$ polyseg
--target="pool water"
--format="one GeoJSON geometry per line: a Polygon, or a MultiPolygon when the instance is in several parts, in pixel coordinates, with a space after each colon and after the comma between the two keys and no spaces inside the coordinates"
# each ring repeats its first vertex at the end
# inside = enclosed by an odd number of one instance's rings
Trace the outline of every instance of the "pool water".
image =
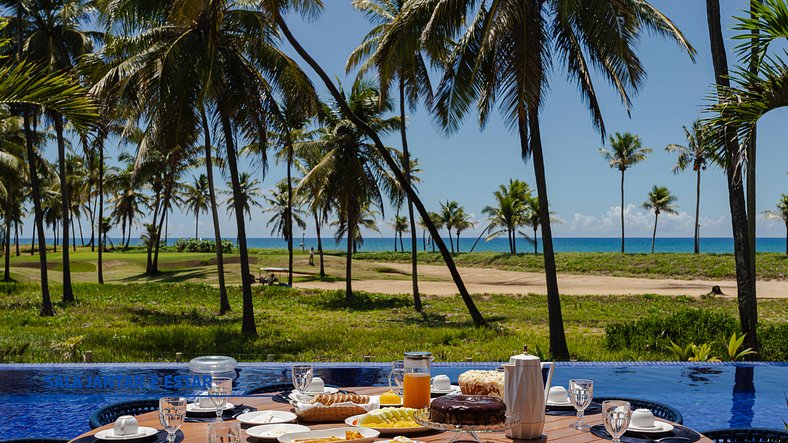
{"type": "MultiPolygon", "coordinates": [[[[731,427],[760,427],[783,429],[783,420],[788,421],[788,363],[720,364],[648,363],[557,363],[552,385],[567,385],[570,378],[592,378],[595,382],[595,394],[601,396],[618,395],[648,399],[668,404],[683,413],[685,425],[700,430],[731,427]]],[[[183,380],[192,380],[186,364],[54,364],[50,365],[0,365],[0,438],[37,437],[72,438],[89,430],[88,420],[92,411],[107,404],[130,399],[153,398],[169,394],[189,395],[195,392],[192,386],[175,387],[172,377],[181,376],[183,380]],[[75,385],[76,380],[82,380],[82,386],[75,385]],[[135,376],[136,383],[129,381],[135,376]]],[[[316,373],[328,383],[339,386],[388,385],[389,365],[377,363],[322,363],[315,365],[316,373]]],[[[289,382],[289,364],[277,363],[239,364],[234,389],[237,393],[264,384],[289,382]]],[[[447,374],[455,384],[458,375],[469,369],[494,369],[499,363],[434,363],[432,375],[447,374]]]]}

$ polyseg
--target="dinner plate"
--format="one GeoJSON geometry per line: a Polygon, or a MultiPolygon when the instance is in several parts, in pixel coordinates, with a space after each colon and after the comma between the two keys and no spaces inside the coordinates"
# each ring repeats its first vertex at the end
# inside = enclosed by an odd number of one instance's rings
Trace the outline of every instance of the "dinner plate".
{"type": "Polygon", "coordinates": [[[655,421],[655,426],[650,428],[642,428],[630,425],[627,430],[627,432],[631,431],[633,432],[646,434],[649,433],[663,433],[672,431],[674,428],[674,426],[668,423],[659,421],[655,421]]]}
{"type": "MultiPolygon", "coordinates": [[[[199,407],[197,403],[188,403],[187,406],[187,413],[201,413],[199,414],[216,413],[216,407],[212,407],[208,408],[199,407]]],[[[224,411],[232,409],[236,406],[228,401],[222,410],[224,411]]]]}
{"type": "Polygon", "coordinates": [[[448,390],[441,390],[431,389],[431,394],[445,394],[458,393],[462,392],[460,387],[456,385],[452,385],[450,389],[448,390]]]}
{"type": "Polygon", "coordinates": [[[546,406],[555,407],[573,407],[572,402],[568,400],[565,402],[558,402],[548,401],[546,402],[546,406]]]}
{"type": "Polygon", "coordinates": [[[290,423],[296,420],[296,415],[290,412],[282,411],[255,411],[239,415],[236,419],[242,423],[254,425],[290,423]]]}
{"type": "Polygon", "coordinates": [[[307,432],[286,434],[277,438],[280,443],[289,443],[293,440],[304,439],[313,439],[334,437],[343,439],[344,442],[361,443],[371,443],[381,434],[377,430],[360,427],[345,427],[338,428],[319,430],[307,432]],[[347,431],[355,431],[361,434],[363,438],[350,440],[345,440],[347,431]]]}
{"type": "Polygon", "coordinates": [[[277,440],[280,436],[291,433],[298,433],[309,432],[310,428],[306,426],[295,424],[267,424],[265,425],[259,425],[246,429],[246,432],[249,436],[261,439],[270,440],[277,440]]]}
{"type": "Polygon", "coordinates": [[[348,418],[344,421],[347,425],[362,429],[373,429],[384,435],[403,435],[424,432],[431,429],[421,426],[406,428],[384,428],[361,426],[357,424],[365,414],[359,414],[348,418]]]}
{"type": "Polygon", "coordinates": [[[108,429],[97,432],[94,436],[97,439],[107,441],[128,441],[146,438],[156,434],[158,432],[155,428],[139,426],[136,434],[117,436],[114,433],[114,429],[108,429]]]}

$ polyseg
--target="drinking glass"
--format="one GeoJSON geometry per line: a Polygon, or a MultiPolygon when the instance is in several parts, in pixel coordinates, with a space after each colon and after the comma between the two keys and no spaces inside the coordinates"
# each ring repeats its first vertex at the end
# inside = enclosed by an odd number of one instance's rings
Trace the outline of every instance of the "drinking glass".
{"type": "Polygon", "coordinates": [[[403,396],[403,386],[405,370],[404,367],[404,361],[402,360],[392,361],[392,370],[389,376],[389,386],[391,390],[401,397],[403,396]]]}
{"type": "Polygon", "coordinates": [[[612,438],[612,443],[621,443],[620,438],[626,431],[629,427],[631,416],[631,407],[629,402],[617,400],[609,400],[602,403],[602,410],[605,428],[612,438]]]}
{"type": "Polygon", "coordinates": [[[161,424],[167,432],[167,442],[173,443],[176,437],[175,434],[182,425],[185,419],[187,406],[187,402],[186,398],[180,397],[164,397],[159,399],[159,419],[161,424]]]}
{"type": "Polygon", "coordinates": [[[232,382],[231,378],[221,377],[212,378],[211,386],[208,391],[210,398],[216,409],[217,422],[223,421],[221,417],[224,411],[228,398],[232,391],[232,382]]]}
{"type": "Polygon", "coordinates": [[[576,422],[569,426],[582,431],[590,429],[590,426],[585,423],[583,419],[585,409],[591,404],[593,397],[593,381],[586,379],[573,379],[569,381],[569,399],[577,411],[577,422],[576,422]]]}
{"type": "Polygon", "coordinates": [[[240,423],[236,421],[231,422],[215,422],[209,423],[208,432],[208,443],[241,443],[241,430],[240,423]]]}
{"type": "Polygon", "coordinates": [[[300,394],[304,393],[311,383],[313,378],[313,370],[312,366],[306,365],[294,365],[292,368],[292,382],[294,387],[300,394]]]}

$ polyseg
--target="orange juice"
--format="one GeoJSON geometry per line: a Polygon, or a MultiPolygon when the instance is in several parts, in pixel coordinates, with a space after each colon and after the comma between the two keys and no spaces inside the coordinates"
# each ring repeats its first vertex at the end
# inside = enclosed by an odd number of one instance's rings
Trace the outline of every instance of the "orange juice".
{"type": "Polygon", "coordinates": [[[404,373],[403,392],[403,406],[416,409],[425,408],[429,406],[431,394],[431,379],[429,373],[404,373]]]}

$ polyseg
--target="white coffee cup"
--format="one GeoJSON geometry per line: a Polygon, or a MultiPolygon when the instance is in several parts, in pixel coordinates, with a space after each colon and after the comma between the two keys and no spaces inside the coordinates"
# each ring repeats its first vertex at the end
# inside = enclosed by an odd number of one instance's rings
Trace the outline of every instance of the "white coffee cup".
{"type": "Polygon", "coordinates": [[[312,393],[323,393],[325,390],[325,384],[323,380],[319,377],[313,377],[312,381],[307,388],[306,391],[312,393]]]}
{"type": "Polygon", "coordinates": [[[655,422],[653,413],[649,409],[641,408],[637,409],[631,413],[631,426],[639,428],[652,428],[655,426],[655,422]]]}
{"type": "Polygon", "coordinates": [[[120,436],[133,435],[138,433],[138,423],[135,417],[129,415],[120,416],[114,423],[113,430],[115,436],[120,436]]]}
{"type": "Polygon", "coordinates": [[[548,396],[548,400],[550,403],[563,404],[568,403],[569,399],[567,390],[562,386],[553,386],[549,388],[548,396]]]}
{"type": "Polygon", "coordinates": [[[196,402],[198,407],[201,408],[216,408],[216,406],[208,395],[206,391],[202,396],[198,397],[196,402]]]}
{"type": "Polygon", "coordinates": [[[439,391],[443,392],[451,390],[451,382],[450,378],[446,375],[438,375],[433,377],[431,381],[432,389],[435,391],[439,391]]]}

